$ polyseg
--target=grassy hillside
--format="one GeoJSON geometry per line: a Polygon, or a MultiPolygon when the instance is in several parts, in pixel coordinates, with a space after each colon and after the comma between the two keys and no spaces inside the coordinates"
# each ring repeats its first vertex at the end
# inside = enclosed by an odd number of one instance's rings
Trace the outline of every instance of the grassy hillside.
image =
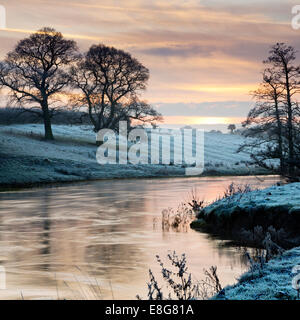
{"type": "MultiPolygon", "coordinates": [[[[43,141],[43,126],[39,124],[0,126],[0,182],[1,186],[10,185],[23,185],[48,182],[55,182],[109,178],[172,176],[184,175],[185,169],[181,166],[153,165],[99,165],[96,160],[95,133],[87,126],[54,125],[53,130],[56,140],[52,142],[43,141]]],[[[243,136],[217,133],[205,133],[205,175],[242,175],[263,173],[259,168],[248,167],[244,164],[250,157],[244,153],[237,154],[236,150],[243,141],[243,136]]]]}

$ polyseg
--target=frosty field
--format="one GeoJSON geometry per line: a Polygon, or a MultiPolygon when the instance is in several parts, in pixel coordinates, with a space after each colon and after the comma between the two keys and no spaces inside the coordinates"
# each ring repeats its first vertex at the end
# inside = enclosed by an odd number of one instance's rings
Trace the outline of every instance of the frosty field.
{"type": "MultiPolygon", "coordinates": [[[[96,160],[96,152],[97,148],[95,144],[96,138],[95,133],[88,126],[76,126],[54,125],[53,130],[56,140],[52,142],[43,141],[43,126],[39,124],[29,124],[25,125],[0,126],[0,186],[22,186],[55,182],[78,181],[85,180],[118,178],[179,176],[184,175],[184,168],[179,165],[99,165],[96,160]]],[[[245,139],[238,135],[215,133],[205,133],[205,149],[204,158],[205,164],[204,175],[249,175],[265,173],[262,169],[245,165],[250,156],[245,153],[235,153],[239,146],[245,139]]]]}

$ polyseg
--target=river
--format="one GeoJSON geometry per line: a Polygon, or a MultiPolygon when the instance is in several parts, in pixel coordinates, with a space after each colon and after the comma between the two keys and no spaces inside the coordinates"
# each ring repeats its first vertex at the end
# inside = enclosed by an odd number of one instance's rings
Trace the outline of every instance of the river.
{"type": "Polygon", "coordinates": [[[257,177],[213,177],[117,180],[109,180],[3,192],[0,193],[0,265],[5,268],[6,278],[6,290],[0,290],[0,299],[33,299],[37,298],[62,299],[90,299],[94,298],[111,299],[135,299],[136,294],[147,297],[148,268],[151,268],[159,278],[159,269],[155,257],[158,253],[164,261],[168,252],[175,250],[178,254],[186,253],[189,270],[196,279],[203,279],[203,268],[207,269],[212,265],[216,265],[223,286],[234,283],[239,275],[247,269],[241,248],[225,245],[226,241],[213,239],[209,235],[189,229],[180,232],[161,230],[161,213],[164,208],[175,207],[181,202],[188,198],[188,194],[193,187],[205,201],[211,201],[223,194],[224,190],[232,181],[241,184],[247,183],[259,188],[267,187],[279,180],[276,176],[257,177]]]}

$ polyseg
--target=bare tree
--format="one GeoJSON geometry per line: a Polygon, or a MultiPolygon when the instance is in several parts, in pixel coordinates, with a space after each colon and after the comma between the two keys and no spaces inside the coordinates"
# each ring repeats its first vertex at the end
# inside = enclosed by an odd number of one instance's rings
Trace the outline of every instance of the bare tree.
{"type": "Polygon", "coordinates": [[[284,89],[279,81],[280,75],[275,71],[277,70],[266,68],[263,73],[263,80],[258,89],[252,92],[252,96],[256,101],[255,107],[251,109],[246,120],[242,125],[249,128],[245,133],[246,136],[259,138],[258,140],[249,142],[243,145],[241,149],[252,147],[254,150],[251,155],[252,159],[254,159],[255,163],[265,168],[274,170],[274,166],[267,162],[274,159],[280,159],[280,173],[284,174],[286,170],[285,165],[285,149],[284,145],[285,127],[286,122],[284,106],[284,89]]]}
{"type": "Polygon", "coordinates": [[[292,178],[297,174],[295,167],[300,168],[300,164],[299,157],[300,153],[299,118],[300,113],[297,98],[300,89],[299,85],[300,67],[293,64],[296,58],[296,52],[294,48],[283,43],[277,43],[271,47],[268,58],[264,62],[267,66],[263,73],[263,81],[258,89],[251,93],[256,101],[255,107],[249,111],[247,120],[242,124],[248,129],[244,132],[245,136],[257,138],[246,143],[239,150],[251,149],[250,154],[255,163],[268,169],[275,171],[292,178]],[[280,160],[280,168],[276,170],[276,162],[274,159],[280,160]]]}
{"type": "Polygon", "coordinates": [[[70,77],[74,88],[78,90],[73,95],[73,100],[75,106],[87,109],[90,119],[96,132],[103,128],[110,128],[115,129],[119,120],[125,120],[129,121],[134,120],[145,122],[154,122],[161,119],[160,114],[145,102],[139,100],[140,93],[146,89],[147,83],[149,76],[149,70],[140,63],[137,59],[133,58],[130,54],[118,49],[100,44],[92,46],[87,53],[83,55],[80,61],[75,64],[71,69],[70,77]]]}
{"type": "Polygon", "coordinates": [[[298,107],[297,103],[293,102],[293,96],[299,92],[299,84],[300,67],[293,64],[296,58],[296,50],[291,46],[289,46],[283,43],[277,43],[271,47],[269,53],[269,57],[263,62],[274,67],[280,76],[279,80],[284,88],[284,92],[285,96],[287,113],[287,127],[288,149],[288,164],[289,174],[292,176],[294,172],[295,154],[295,127],[294,129],[295,118],[298,107]]]}
{"type": "Polygon", "coordinates": [[[51,113],[50,104],[58,99],[57,95],[68,85],[70,80],[64,68],[76,58],[77,45],[74,41],[64,39],[63,35],[51,28],[44,28],[24,39],[19,42],[13,51],[9,52],[5,60],[0,63],[0,85],[9,88],[11,92],[13,100],[19,104],[30,107],[32,112],[37,112],[36,106],[41,107],[45,130],[45,139],[50,140],[54,139],[51,126],[51,113]]]}
{"type": "Polygon", "coordinates": [[[227,129],[229,130],[232,135],[234,132],[235,129],[236,131],[236,127],[235,124],[230,124],[227,129]]]}

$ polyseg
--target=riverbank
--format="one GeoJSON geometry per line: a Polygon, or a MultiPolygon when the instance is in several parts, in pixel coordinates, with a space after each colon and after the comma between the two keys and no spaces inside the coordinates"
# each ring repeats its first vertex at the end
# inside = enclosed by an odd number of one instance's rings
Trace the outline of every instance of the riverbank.
{"type": "MultiPolygon", "coordinates": [[[[96,160],[95,135],[89,126],[76,126],[54,125],[53,130],[56,140],[52,142],[43,141],[43,126],[39,124],[0,126],[0,188],[30,187],[54,183],[70,182],[105,179],[167,177],[185,176],[184,166],[166,165],[99,165],[96,160]]],[[[249,159],[249,155],[244,153],[236,154],[237,147],[245,140],[242,136],[217,133],[205,133],[205,170],[202,176],[251,175],[267,174],[264,170],[256,167],[247,166],[246,163],[249,159]]]]}
{"type": "Polygon", "coordinates": [[[217,295],[214,299],[242,300],[294,300],[299,299],[299,294],[293,286],[293,280],[299,279],[300,261],[300,246],[283,253],[281,256],[271,260],[261,268],[256,268],[255,270],[251,270],[243,274],[236,285],[225,287],[221,294],[217,295]]]}
{"type": "Polygon", "coordinates": [[[244,193],[237,193],[214,202],[201,210],[197,219],[191,225],[192,228],[199,228],[209,232],[224,236],[225,235],[233,240],[252,245],[261,244],[267,232],[273,233],[277,243],[286,248],[291,248],[300,245],[300,183],[292,183],[281,186],[273,186],[269,188],[261,190],[256,190],[244,193]]]}
{"type": "Polygon", "coordinates": [[[251,265],[249,271],[242,275],[236,285],[227,287],[215,299],[243,300],[294,299],[298,298],[298,292],[292,287],[292,280],[298,274],[292,272],[294,267],[300,264],[300,183],[292,183],[281,186],[277,185],[266,189],[237,193],[223,198],[214,202],[203,209],[198,215],[198,219],[191,223],[191,227],[213,233],[219,236],[225,237],[247,246],[258,246],[273,252],[277,257],[266,263],[259,262],[251,265]],[[282,250],[278,245],[285,248],[293,248],[277,255],[282,250]]]}

